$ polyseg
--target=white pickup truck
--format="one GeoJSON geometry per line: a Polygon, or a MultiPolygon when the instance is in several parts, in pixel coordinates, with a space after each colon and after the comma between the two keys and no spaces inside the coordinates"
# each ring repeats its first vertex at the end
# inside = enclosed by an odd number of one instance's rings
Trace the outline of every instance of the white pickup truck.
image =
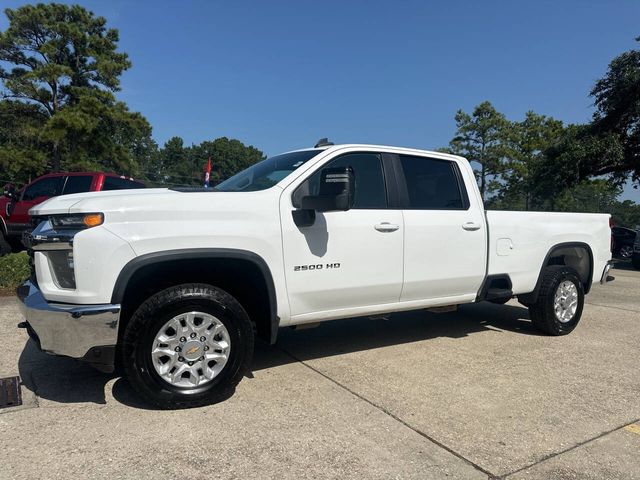
{"type": "Polygon", "coordinates": [[[470,164],[463,158],[442,153],[374,145],[335,145],[324,142],[313,148],[276,155],[256,164],[211,189],[156,189],[87,193],[53,198],[30,210],[43,221],[25,238],[32,256],[34,274],[18,291],[26,321],[21,324],[45,352],[79,358],[109,372],[120,364],[129,382],[145,400],[161,408],[189,407],[215,402],[227,396],[250,367],[255,335],[274,343],[279,328],[343,318],[464,304],[486,300],[501,304],[514,297],[529,308],[531,321],[547,335],[569,334],[580,320],[585,298],[593,282],[607,282],[611,259],[609,215],[591,214],[485,211],[470,164]]]}

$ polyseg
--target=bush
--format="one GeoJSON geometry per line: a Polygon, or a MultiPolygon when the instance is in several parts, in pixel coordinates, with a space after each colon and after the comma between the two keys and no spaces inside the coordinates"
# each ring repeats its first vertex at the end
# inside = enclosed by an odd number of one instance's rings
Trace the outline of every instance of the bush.
{"type": "Polygon", "coordinates": [[[7,255],[0,258],[0,289],[10,289],[16,287],[29,277],[30,273],[29,262],[29,258],[25,251],[20,253],[7,255]]]}

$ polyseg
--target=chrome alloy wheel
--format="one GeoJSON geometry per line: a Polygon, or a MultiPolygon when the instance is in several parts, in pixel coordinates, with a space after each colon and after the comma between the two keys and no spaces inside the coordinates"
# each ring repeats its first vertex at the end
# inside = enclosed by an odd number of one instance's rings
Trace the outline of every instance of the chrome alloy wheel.
{"type": "Polygon", "coordinates": [[[561,323],[566,323],[572,320],[576,312],[578,305],[578,292],[577,287],[572,281],[565,280],[558,285],[554,299],[554,309],[556,317],[561,323]]]}
{"type": "Polygon", "coordinates": [[[183,313],[172,318],[159,330],[154,339],[151,354],[153,366],[160,377],[169,384],[179,387],[194,387],[201,386],[211,381],[222,371],[228,360],[231,348],[229,334],[223,323],[215,317],[207,313],[193,311],[183,313]]]}
{"type": "Polygon", "coordinates": [[[625,259],[630,259],[633,254],[633,247],[628,245],[626,245],[621,247],[619,251],[620,257],[624,258],[625,259]]]}

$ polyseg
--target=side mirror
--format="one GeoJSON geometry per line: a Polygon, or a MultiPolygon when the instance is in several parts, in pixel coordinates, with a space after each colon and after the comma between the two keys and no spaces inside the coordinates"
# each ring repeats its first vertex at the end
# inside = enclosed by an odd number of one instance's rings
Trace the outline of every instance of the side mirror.
{"type": "Polygon", "coordinates": [[[329,168],[322,170],[318,195],[308,195],[301,198],[301,208],[304,210],[311,210],[320,212],[337,211],[346,211],[353,207],[355,180],[354,173],[352,167],[342,167],[338,168],[329,168]]]}
{"type": "Polygon", "coordinates": [[[4,187],[4,190],[3,195],[14,201],[18,201],[18,194],[16,189],[13,185],[9,184],[4,187]]]}

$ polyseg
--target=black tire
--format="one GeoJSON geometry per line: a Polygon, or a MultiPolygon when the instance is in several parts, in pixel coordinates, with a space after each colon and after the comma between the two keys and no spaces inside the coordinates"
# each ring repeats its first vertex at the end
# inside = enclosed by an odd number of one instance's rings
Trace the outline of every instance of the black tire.
{"type": "Polygon", "coordinates": [[[184,284],[167,289],[152,296],[138,308],[127,325],[124,334],[122,344],[122,364],[127,379],[136,392],[150,405],[164,409],[188,408],[211,404],[227,399],[234,391],[236,386],[250,367],[254,345],[254,331],[248,315],[238,301],[226,292],[213,286],[205,284],[184,284]],[[223,369],[213,379],[201,386],[188,388],[175,386],[164,380],[159,376],[152,364],[151,351],[155,335],[164,324],[176,315],[194,310],[201,311],[214,316],[223,323],[229,334],[231,347],[228,360],[223,369]]]}
{"type": "Polygon", "coordinates": [[[534,325],[540,330],[549,335],[557,336],[561,335],[565,335],[573,331],[579,322],[582,314],[584,303],[584,289],[577,272],[571,267],[555,265],[546,267],[543,273],[542,281],[536,303],[529,306],[530,317],[534,325]],[[570,281],[576,286],[578,304],[575,312],[569,321],[563,322],[557,318],[554,308],[554,303],[555,295],[559,285],[565,281],[570,281]]]}
{"type": "Polygon", "coordinates": [[[5,238],[4,234],[1,230],[0,233],[0,256],[3,256],[12,253],[12,248],[8,241],[5,238]]]}
{"type": "Polygon", "coordinates": [[[634,254],[632,257],[632,265],[635,269],[640,270],[640,254],[634,254]]]}

